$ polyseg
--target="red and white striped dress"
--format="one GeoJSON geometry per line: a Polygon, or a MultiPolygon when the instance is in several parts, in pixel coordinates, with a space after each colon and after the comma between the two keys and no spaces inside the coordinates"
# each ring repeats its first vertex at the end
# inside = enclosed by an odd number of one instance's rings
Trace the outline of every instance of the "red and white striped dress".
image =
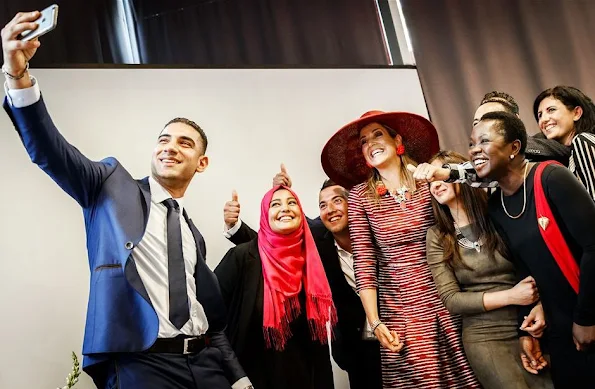
{"type": "Polygon", "coordinates": [[[398,354],[382,348],[381,352],[383,381],[383,388],[413,388],[417,389],[444,388],[481,388],[465,356],[460,335],[460,321],[447,311],[440,299],[426,259],[426,231],[434,224],[429,191],[426,186],[419,186],[403,211],[393,197],[382,197],[379,204],[374,198],[367,197],[365,183],[354,186],[349,197],[349,226],[354,258],[355,277],[358,291],[371,288],[377,288],[380,318],[390,330],[395,330],[405,345],[398,354]]]}

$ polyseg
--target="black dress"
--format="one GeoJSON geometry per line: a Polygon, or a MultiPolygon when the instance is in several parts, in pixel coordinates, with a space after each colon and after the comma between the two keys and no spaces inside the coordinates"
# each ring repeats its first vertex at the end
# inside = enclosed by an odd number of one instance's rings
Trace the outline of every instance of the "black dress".
{"type": "MultiPolygon", "coordinates": [[[[572,331],[573,322],[586,326],[595,325],[595,205],[586,191],[574,176],[565,168],[558,166],[549,166],[544,169],[542,177],[543,188],[556,221],[580,268],[580,289],[578,297],[556,263],[541,235],[537,221],[533,183],[535,167],[531,169],[526,179],[526,207],[521,216],[516,219],[509,217],[502,209],[500,188],[489,198],[489,212],[509,247],[520,279],[530,275],[536,280],[546,317],[548,328],[548,341],[551,358],[552,376],[556,388],[595,388],[595,355],[594,351],[578,352],[573,344],[572,331]]],[[[518,216],[523,208],[524,196],[523,185],[512,196],[504,196],[504,205],[511,216],[518,216]]]]}
{"type": "Polygon", "coordinates": [[[288,340],[283,351],[265,347],[262,327],[263,321],[263,285],[262,266],[258,250],[257,238],[249,242],[230,249],[215,271],[219,281],[223,297],[228,308],[228,324],[227,333],[233,348],[248,377],[256,389],[334,389],[333,377],[328,345],[313,341],[309,332],[305,311],[305,296],[302,289],[300,295],[301,313],[291,324],[292,337],[288,340]]]}

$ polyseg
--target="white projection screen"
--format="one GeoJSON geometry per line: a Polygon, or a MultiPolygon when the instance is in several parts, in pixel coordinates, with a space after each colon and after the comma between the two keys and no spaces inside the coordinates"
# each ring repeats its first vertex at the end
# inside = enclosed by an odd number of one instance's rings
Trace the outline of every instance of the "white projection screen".
{"type": "MultiPolygon", "coordinates": [[[[261,201],[281,163],[285,164],[308,216],[318,216],[318,192],[325,178],[320,163],[320,153],[326,141],[338,128],[369,110],[391,110],[408,111],[429,117],[416,69],[143,69],[123,68],[119,69],[32,69],[54,122],[67,140],[93,160],[114,156],[137,178],[149,175],[151,154],[159,132],[169,119],[180,116],[194,120],[205,129],[209,142],[207,153],[211,161],[205,173],[196,176],[186,195],[185,205],[206,240],[208,264],[213,269],[232,245],[223,237],[223,205],[230,197],[233,189],[237,190],[242,208],[242,219],[257,230],[261,201]]],[[[70,353],[74,350],[80,358],[88,293],[89,274],[82,213],[76,202],[69,197],[29,159],[7,115],[3,112],[0,116],[0,165],[2,169],[0,245],[0,308],[2,312],[0,319],[0,388],[55,388],[62,385],[71,368],[70,353]]],[[[349,388],[346,374],[335,367],[336,389],[349,388]]],[[[77,388],[95,388],[90,379],[83,374],[77,388]]]]}

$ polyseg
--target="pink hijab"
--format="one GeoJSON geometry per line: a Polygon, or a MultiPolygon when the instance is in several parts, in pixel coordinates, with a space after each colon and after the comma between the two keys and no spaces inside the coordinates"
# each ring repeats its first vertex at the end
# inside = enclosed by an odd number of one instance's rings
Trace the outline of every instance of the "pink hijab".
{"type": "Polygon", "coordinates": [[[298,198],[290,188],[283,186],[276,186],[266,193],[261,203],[260,229],[258,235],[258,244],[264,279],[264,299],[263,330],[266,346],[281,350],[292,335],[289,325],[301,312],[298,296],[303,284],[305,290],[306,302],[306,314],[312,339],[327,343],[326,323],[330,320],[331,328],[336,324],[336,312],[327,278],[313,238],[304,215],[298,229],[290,234],[284,235],[272,231],[268,219],[270,203],[274,193],[280,189],[286,189],[294,196],[303,215],[303,210],[298,198]]]}

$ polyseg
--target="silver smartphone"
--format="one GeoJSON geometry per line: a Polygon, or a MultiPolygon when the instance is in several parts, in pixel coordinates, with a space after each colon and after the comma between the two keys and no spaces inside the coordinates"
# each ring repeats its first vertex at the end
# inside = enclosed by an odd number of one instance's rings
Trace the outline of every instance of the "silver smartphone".
{"type": "Polygon", "coordinates": [[[34,39],[43,35],[51,31],[55,28],[57,24],[58,12],[58,4],[54,4],[41,11],[41,16],[34,22],[38,23],[37,29],[24,31],[20,36],[20,40],[27,41],[34,39]]]}

